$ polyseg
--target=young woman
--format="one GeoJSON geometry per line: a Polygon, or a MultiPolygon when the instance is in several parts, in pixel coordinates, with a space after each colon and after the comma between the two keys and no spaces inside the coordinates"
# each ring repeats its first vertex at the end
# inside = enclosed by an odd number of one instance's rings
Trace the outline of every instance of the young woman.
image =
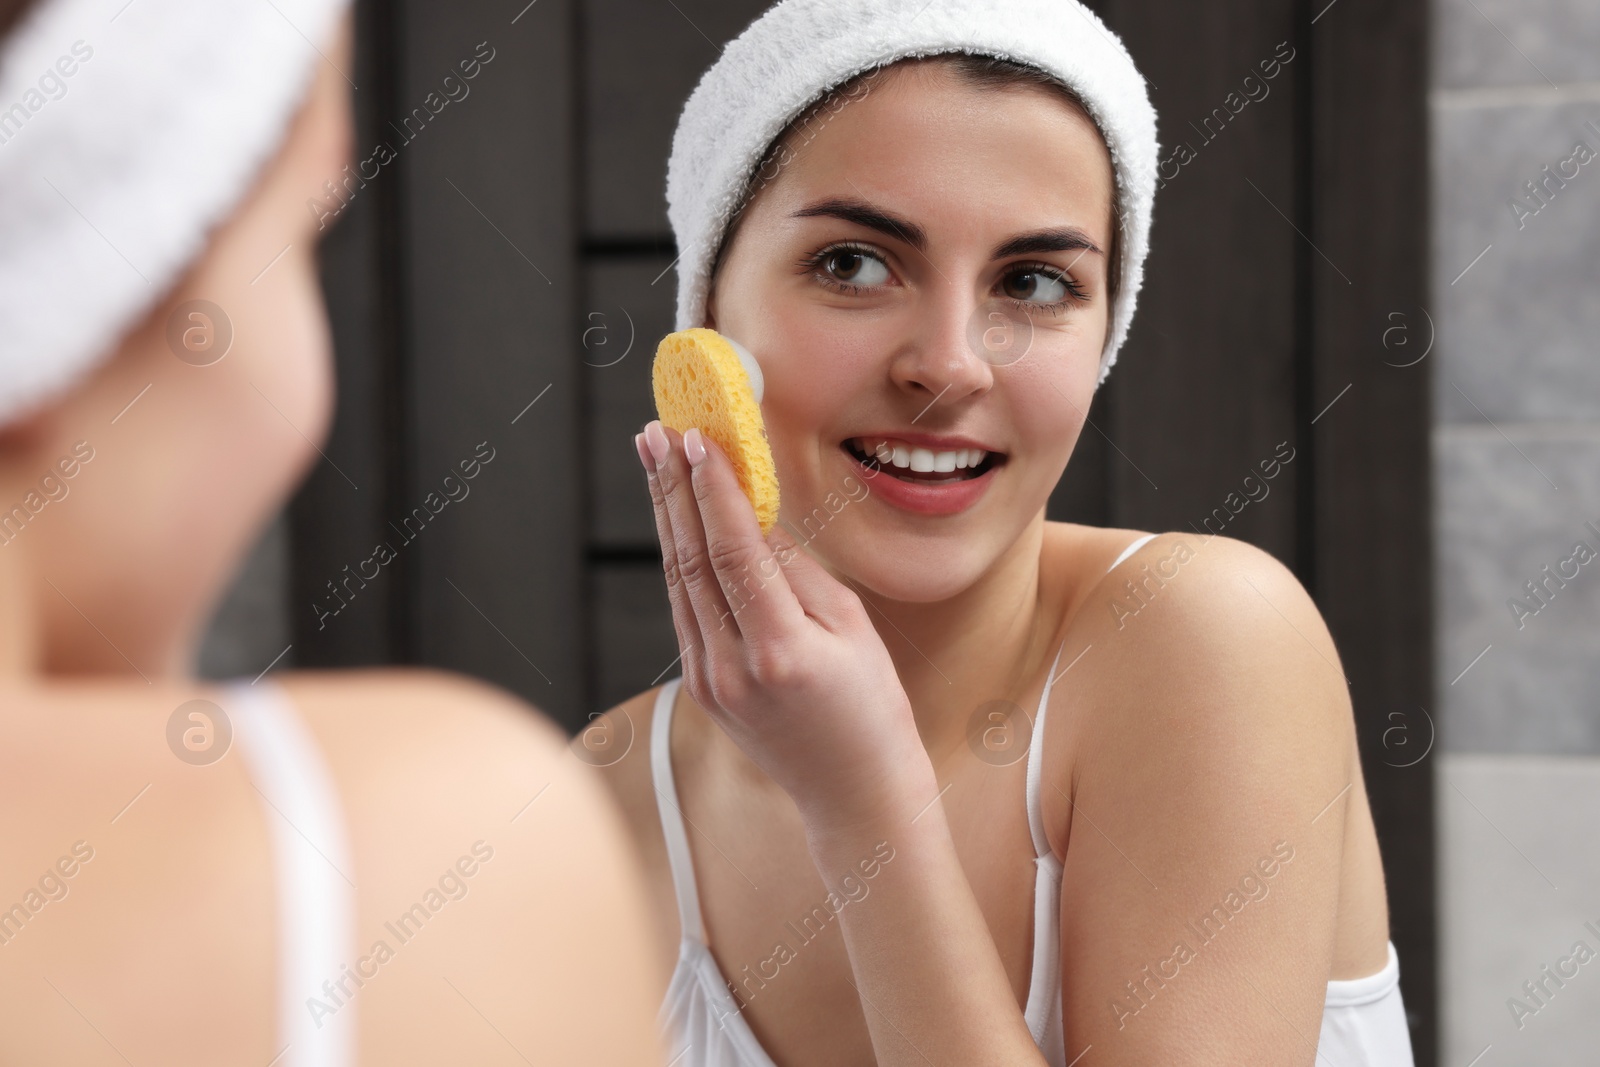
{"type": "Polygon", "coordinates": [[[506,693],[435,671],[279,672],[220,686],[194,677],[197,638],[231,571],[317,455],[331,412],[331,355],[314,254],[318,226],[305,205],[350,158],[349,32],[334,3],[221,4],[192,0],[121,6],[45,0],[25,11],[0,1],[0,100],[40,101],[0,150],[0,626],[0,1063],[310,1066],[499,1063],[660,1063],[646,976],[615,959],[652,959],[635,860],[613,803],[552,725],[506,693]],[[207,300],[231,321],[232,343],[216,352],[221,316],[183,317],[187,301],[207,300]],[[603,943],[572,919],[587,908],[608,916],[603,943]]]}
{"type": "Polygon", "coordinates": [[[655,510],[684,675],[607,713],[649,739],[608,771],[645,854],[662,946],[679,957],[657,977],[677,1064],[1410,1064],[1380,862],[1336,647],[1306,591],[1273,557],[1237,540],[1046,522],[1044,510],[1131,314],[1153,185],[1153,124],[1133,65],[1088,12],[1069,2],[893,5],[789,0],[730,43],[681,118],[668,185],[680,252],[679,326],[712,326],[751,349],[764,371],[763,413],[782,488],[781,523],[764,539],[725,454],[693,428],[681,436],[652,422],[637,440],[655,510]],[[1032,335],[1024,350],[987,344],[989,327],[1032,335]]]}

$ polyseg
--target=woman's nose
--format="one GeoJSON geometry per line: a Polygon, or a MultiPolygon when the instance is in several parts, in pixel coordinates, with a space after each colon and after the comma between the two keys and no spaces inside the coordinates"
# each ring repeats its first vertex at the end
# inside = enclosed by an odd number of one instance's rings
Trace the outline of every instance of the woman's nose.
{"type": "Polygon", "coordinates": [[[996,359],[995,351],[1006,351],[1017,341],[1016,327],[1011,318],[987,301],[967,300],[940,301],[940,306],[927,308],[916,331],[892,365],[891,376],[899,388],[920,395],[925,403],[947,403],[981,395],[993,386],[995,366],[1007,361],[1004,355],[996,359]],[[989,321],[995,316],[1005,321],[989,321]]]}

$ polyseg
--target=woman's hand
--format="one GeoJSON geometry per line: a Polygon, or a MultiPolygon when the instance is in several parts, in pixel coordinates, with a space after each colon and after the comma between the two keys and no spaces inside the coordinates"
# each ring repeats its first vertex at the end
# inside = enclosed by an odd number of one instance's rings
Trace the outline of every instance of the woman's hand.
{"type": "Polygon", "coordinates": [[[764,537],[728,458],[696,428],[681,436],[653,420],[635,440],[647,473],[687,692],[753,761],[795,800],[809,831],[910,815],[934,796],[934,777],[896,670],[859,597],[808,556],[781,526],[764,537]]]}

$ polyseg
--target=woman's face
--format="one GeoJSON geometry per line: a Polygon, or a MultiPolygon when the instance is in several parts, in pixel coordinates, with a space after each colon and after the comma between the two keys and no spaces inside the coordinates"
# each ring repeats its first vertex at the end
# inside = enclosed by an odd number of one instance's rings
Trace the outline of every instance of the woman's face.
{"type": "Polygon", "coordinates": [[[707,324],[749,347],[763,366],[763,412],[782,488],[782,520],[828,564],[887,598],[925,603],[950,597],[980,578],[1041,514],[1078,438],[1095,388],[1108,321],[1107,267],[1112,235],[1113,185],[1109,153],[1091,121],[1044,89],[989,91],[968,87],[934,62],[891,66],[833,115],[825,110],[793,140],[805,142],[748,207],[709,297],[707,324]],[[861,451],[924,461],[912,448],[933,453],[933,472],[862,465],[861,451]],[[990,454],[975,468],[940,469],[973,458],[973,447],[990,454]]]}
{"type": "MultiPolygon", "coordinates": [[[[262,527],[317,456],[330,419],[333,381],[328,325],[316,268],[317,219],[306,205],[346,163],[351,135],[349,88],[331,64],[321,63],[281,145],[190,268],[83,383],[55,404],[0,433],[0,487],[20,493],[64,458],[92,453],[72,482],[70,495],[44,509],[5,550],[27,552],[38,578],[30,591],[38,605],[42,666],[53,671],[126,671],[130,662],[147,676],[187,670],[201,628],[225,582],[262,527]],[[196,299],[220,308],[232,331],[232,345],[215,363],[172,338],[205,338],[220,322],[187,317],[183,305],[196,299]]],[[[327,52],[339,66],[348,66],[351,37],[347,18],[327,52]]]]}

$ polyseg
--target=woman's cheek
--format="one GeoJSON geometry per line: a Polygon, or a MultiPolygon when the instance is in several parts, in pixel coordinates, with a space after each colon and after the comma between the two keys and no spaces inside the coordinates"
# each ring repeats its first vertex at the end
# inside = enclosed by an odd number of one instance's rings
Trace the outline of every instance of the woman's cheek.
{"type": "Polygon", "coordinates": [[[1067,465],[1084,428],[1095,393],[1098,374],[1098,353],[1081,344],[1061,344],[1034,350],[1028,358],[1007,368],[1006,392],[1011,423],[1016,427],[1018,448],[1036,464],[1038,478],[1049,483],[1046,492],[1055,485],[1055,476],[1067,465]]]}
{"type": "Polygon", "coordinates": [[[785,496],[804,491],[810,462],[807,457],[818,450],[820,425],[810,405],[797,399],[795,391],[787,389],[774,390],[772,381],[768,378],[766,402],[763,406],[763,416],[782,490],[785,496]]]}

